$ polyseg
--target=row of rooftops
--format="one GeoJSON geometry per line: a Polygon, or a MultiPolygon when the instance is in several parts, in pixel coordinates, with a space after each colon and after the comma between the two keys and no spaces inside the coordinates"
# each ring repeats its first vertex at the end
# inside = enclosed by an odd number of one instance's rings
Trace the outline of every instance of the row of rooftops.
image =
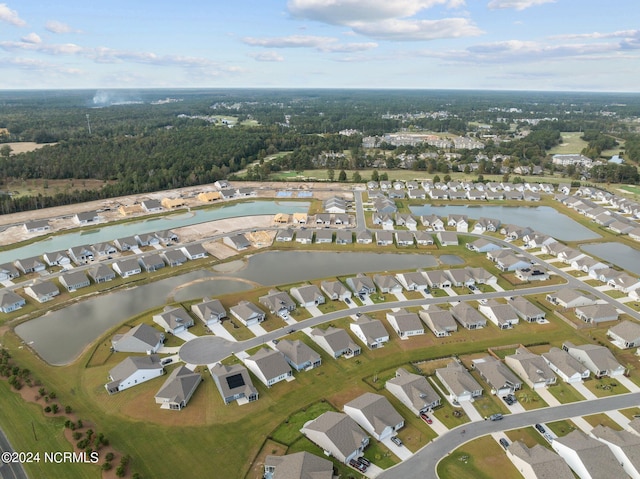
{"type": "Polygon", "coordinates": [[[437,189],[447,191],[458,191],[462,190],[469,191],[473,190],[486,191],[526,191],[551,193],[555,192],[570,191],[571,186],[567,183],[562,183],[556,186],[549,183],[532,182],[514,183],[504,181],[502,182],[473,182],[452,180],[448,182],[434,182],[431,178],[419,181],[375,181],[371,180],[366,183],[367,189],[373,191],[379,189],[383,191],[398,190],[412,190],[423,189],[428,191],[432,189],[437,189]]]}

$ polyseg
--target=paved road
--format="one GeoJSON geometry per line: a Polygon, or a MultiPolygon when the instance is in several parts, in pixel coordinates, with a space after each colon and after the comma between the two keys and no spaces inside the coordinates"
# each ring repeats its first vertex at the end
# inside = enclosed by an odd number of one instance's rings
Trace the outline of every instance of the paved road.
{"type": "MultiPolygon", "coordinates": [[[[17,463],[4,464],[4,463],[0,461],[0,478],[5,479],[29,479],[21,464],[17,463]]],[[[5,435],[3,431],[0,430],[0,453],[5,451],[12,452],[14,451],[5,435]]]]}
{"type": "Polygon", "coordinates": [[[363,205],[362,194],[362,190],[354,190],[354,196],[356,212],[356,231],[359,232],[366,230],[366,223],[363,205]]]}
{"type": "Polygon", "coordinates": [[[532,425],[538,423],[555,421],[578,416],[594,414],[606,411],[621,409],[637,406],[640,401],[640,393],[632,393],[599,399],[534,410],[514,415],[505,416],[502,421],[483,421],[465,424],[440,436],[417,452],[413,457],[403,462],[379,475],[377,479],[426,479],[437,478],[436,469],[438,462],[465,442],[496,432],[532,425]],[[464,428],[465,434],[460,433],[464,428]]]}
{"type": "Polygon", "coordinates": [[[240,342],[233,342],[222,338],[210,337],[210,341],[207,346],[203,346],[203,354],[206,354],[206,363],[218,362],[232,354],[256,347],[275,339],[281,338],[292,328],[298,331],[304,328],[317,326],[324,323],[340,319],[358,312],[366,313],[397,308],[415,307],[430,304],[440,304],[455,301],[474,300],[507,297],[515,295],[529,295],[542,294],[557,291],[559,285],[547,285],[520,289],[516,292],[509,291],[472,294],[454,297],[446,297],[424,298],[402,301],[387,302],[361,306],[329,313],[319,316],[300,321],[295,326],[288,326],[251,339],[240,342]]]}

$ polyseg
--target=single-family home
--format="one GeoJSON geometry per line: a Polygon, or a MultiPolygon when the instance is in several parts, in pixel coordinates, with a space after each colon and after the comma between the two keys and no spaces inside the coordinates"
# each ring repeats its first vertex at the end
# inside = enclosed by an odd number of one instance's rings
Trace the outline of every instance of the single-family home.
{"type": "Polygon", "coordinates": [[[580,430],[574,430],[564,436],[555,438],[551,443],[553,450],[562,457],[572,470],[581,478],[612,478],[617,477],[621,478],[627,476],[625,471],[607,445],[602,442],[587,435],[580,430]]]}
{"type": "Polygon", "coordinates": [[[162,409],[176,410],[180,410],[186,406],[203,379],[200,373],[194,372],[183,366],[179,366],[171,372],[167,379],[155,395],[156,404],[160,404],[162,409]]]}
{"type": "Polygon", "coordinates": [[[619,315],[615,307],[608,303],[597,304],[575,307],[575,313],[577,317],[587,323],[596,324],[603,322],[617,320],[619,315]]]}
{"type": "Polygon", "coordinates": [[[399,246],[414,246],[414,234],[410,231],[397,231],[393,234],[395,235],[396,244],[399,246]]]}
{"type": "Polygon", "coordinates": [[[589,378],[590,374],[590,370],[567,352],[563,349],[552,347],[548,352],[541,355],[543,359],[549,366],[551,370],[567,383],[578,383],[585,379],[589,378]]]}
{"type": "Polygon", "coordinates": [[[304,229],[297,231],[295,241],[302,244],[311,244],[313,239],[313,234],[314,234],[313,230],[307,229],[304,229]]]}
{"type": "Polygon", "coordinates": [[[480,234],[487,232],[495,232],[499,230],[501,224],[500,220],[491,218],[481,217],[474,225],[472,232],[480,234]]]}
{"type": "Polygon", "coordinates": [[[346,227],[350,225],[351,223],[351,219],[352,217],[346,214],[337,213],[333,215],[333,217],[335,225],[342,225],[346,227]]]}
{"type": "Polygon", "coordinates": [[[316,285],[303,285],[303,286],[291,288],[290,293],[293,298],[297,300],[301,307],[317,306],[325,303],[325,297],[316,285]]]}
{"type": "Polygon", "coordinates": [[[113,394],[124,390],[160,376],[164,374],[164,369],[161,363],[159,356],[154,354],[143,356],[129,356],[109,371],[109,376],[110,382],[104,385],[108,393],[113,394]]]}
{"type": "Polygon", "coordinates": [[[1,265],[0,266],[0,281],[4,281],[11,280],[20,276],[20,273],[13,263],[6,263],[1,265]]]}
{"type": "Polygon", "coordinates": [[[495,285],[497,282],[497,278],[482,267],[467,267],[467,269],[474,280],[476,284],[482,284],[495,285]]]}
{"type": "Polygon", "coordinates": [[[87,272],[91,279],[97,284],[103,283],[115,279],[116,273],[110,268],[107,265],[100,263],[88,269],[87,272]]]}
{"type": "Polygon", "coordinates": [[[371,244],[373,240],[371,232],[367,230],[363,230],[361,231],[357,231],[356,234],[356,240],[357,244],[371,244]]]}
{"type": "Polygon", "coordinates": [[[141,206],[144,211],[152,213],[153,212],[159,212],[164,210],[164,209],[159,200],[153,199],[147,199],[140,202],[141,206]]]}
{"type": "Polygon", "coordinates": [[[605,376],[612,377],[623,375],[626,368],[619,363],[611,352],[607,347],[591,344],[587,344],[576,346],[568,341],[562,344],[562,349],[568,352],[571,356],[589,369],[593,373],[596,378],[605,377],[605,376]]]}
{"type": "Polygon", "coordinates": [[[129,251],[139,246],[137,241],[135,237],[130,236],[128,237],[119,238],[114,241],[115,248],[121,251],[129,251]]]}
{"type": "Polygon", "coordinates": [[[160,240],[152,233],[141,233],[136,235],[134,235],[139,247],[160,245],[160,240]]]}
{"type": "Polygon", "coordinates": [[[68,249],[69,255],[75,264],[81,265],[86,264],[94,260],[95,255],[93,251],[89,245],[83,245],[81,246],[74,246],[68,249]]]}
{"type": "Polygon", "coordinates": [[[165,306],[163,312],[158,314],[153,315],[153,321],[161,327],[164,331],[175,335],[183,332],[194,325],[194,320],[182,306],[179,307],[165,306]]]}
{"type": "Polygon", "coordinates": [[[356,421],[365,431],[373,436],[377,440],[381,441],[394,435],[400,429],[404,426],[404,418],[398,413],[385,396],[367,392],[345,404],[343,409],[346,414],[356,421]]]}
{"type": "Polygon", "coordinates": [[[315,419],[304,424],[300,431],[302,434],[324,451],[325,455],[334,457],[339,461],[346,464],[362,455],[363,452],[369,443],[369,437],[351,417],[346,414],[329,411],[324,413],[315,419]]]}
{"type": "Polygon", "coordinates": [[[530,302],[522,296],[516,296],[509,300],[508,303],[516,312],[519,317],[523,320],[530,323],[543,321],[547,314],[541,309],[530,302]]]}
{"type": "Polygon", "coordinates": [[[266,313],[257,306],[250,302],[243,300],[236,305],[230,308],[230,313],[243,324],[246,326],[252,326],[264,321],[266,317],[266,313]]]}
{"type": "Polygon", "coordinates": [[[38,302],[43,303],[52,300],[56,296],[60,294],[58,287],[51,281],[42,281],[33,284],[29,286],[25,287],[24,292],[28,295],[37,300],[38,302]]]}
{"type": "Polygon", "coordinates": [[[162,253],[162,255],[166,261],[167,264],[172,267],[179,266],[183,264],[187,261],[187,257],[184,254],[180,249],[174,249],[172,250],[167,250],[162,253]]]}
{"type": "Polygon", "coordinates": [[[35,256],[33,257],[16,260],[14,264],[23,274],[26,274],[43,271],[46,269],[46,264],[39,257],[35,256]]]}
{"type": "Polygon", "coordinates": [[[333,231],[328,229],[319,229],[315,230],[315,243],[320,244],[329,244],[333,242],[333,231]]]}
{"type": "MultiPolygon", "coordinates": [[[[244,234],[239,234],[241,233],[223,237],[223,243],[238,251],[243,251],[247,249],[251,246],[251,243],[244,234]]],[[[205,251],[205,256],[199,256],[202,257],[206,257],[206,249],[205,251]]]]}
{"type": "Polygon", "coordinates": [[[640,478],[640,439],[637,435],[625,430],[619,431],[603,425],[597,425],[589,432],[590,436],[605,444],[609,448],[628,476],[632,478],[640,478]]]}
{"type": "Polygon", "coordinates": [[[118,250],[117,250],[115,246],[110,243],[106,242],[101,242],[92,245],[91,247],[94,252],[96,257],[101,258],[105,258],[111,255],[116,254],[118,250]]]}
{"type": "Polygon", "coordinates": [[[423,309],[418,312],[419,317],[434,334],[437,337],[444,337],[449,336],[452,332],[456,332],[458,328],[456,321],[450,311],[441,309],[438,305],[432,304],[423,306],[423,309]]]}
{"type": "Polygon", "coordinates": [[[218,363],[210,368],[210,373],[225,404],[236,401],[240,404],[252,402],[258,399],[259,394],[252,382],[251,378],[247,369],[242,364],[225,365],[218,363]]]}
{"type": "Polygon", "coordinates": [[[514,355],[509,355],[505,357],[505,363],[524,380],[527,385],[534,389],[551,385],[556,383],[556,376],[545,360],[541,356],[532,353],[524,347],[518,347],[514,355]]]}
{"type": "Polygon", "coordinates": [[[315,328],[311,330],[311,338],[325,351],[334,358],[338,358],[342,356],[349,358],[361,354],[361,348],[344,329],[336,328],[331,326],[326,329],[315,328]]]}
{"type": "Polygon", "coordinates": [[[352,294],[350,290],[340,281],[322,281],[320,287],[323,292],[332,300],[338,300],[343,301],[347,298],[351,298],[352,294]]]}
{"type": "Polygon", "coordinates": [[[327,213],[319,213],[315,215],[315,224],[319,227],[323,227],[323,226],[327,227],[331,225],[331,214],[327,213]]]}
{"type": "Polygon", "coordinates": [[[425,276],[430,288],[447,288],[451,287],[451,281],[449,277],[443,271],[439,270],[433,270],[431,271],[427,271],[423,273],[425,276]]]}
{"type": "Polygon", "coordinates": [[[118,334],[113,337],[111,341],[112,345],[112,350],[116,352],[122,352],[154,354],[162,347],[165,339],[165,335],[148,324],[141,323],[131,329],[123,334],[118,334]]]}
{"type": "Polygon", "coordinates": [[[226,310],[219,299],[211,299],[207,297],[204,297],[202,302],[194,304],[191,307],[192,312],[208,327],[219,323],[228,316],[226,310]]]}
{"type": "Polygon", "coordinates": [[[418,223],[415,217],[410,214],[396,213],[395,218],[395,222],[397,226],[403,226],[407,227],[411,231],[416,231],[418,223]]]}
{"type": "Polygon", "coordinates": [[[575,479],[575,476],[567,464],[561,457],[542,445],[538,444],[530,448],[520,441],[513,441],[507,449],[507,455],[518,470],[525,478],[534,479],[575,479]]]}
{"type": "Polygon", "coordinates": [[[386,318],[392,328],[398,335],[402,339],[407,339],[410,337],[424,334],[424,326],[417,313],[408,312],[403,309],[399,309],[399,310],[386,313],[386,318]]]}
{"type": "Polygon", "coordinates": [[[453,360],[445,367],[436,369],[436,376],[442,383],[449,394],[449,400],[454,403],[458,403],[471,400],[482,395],[483,390],[481,386],[459,361],[453,360]]]}
{"type": "Polygon", "coordinates": [[[445,273],[451,280],[451,284],[457,287],[470,286],[475,284],[475,281],[470,272],[467,268],[460,268],[458,269],[446,270],[445,273]]]}
{"type": "Polygon", "coordinates": [[[269,310],[273,314],[282,315],[280,316],[286,317],[288,313],[296,309],[296,304],[290,296],[285,292],[273,289],[268,292],[268,294],[259,298],[259,302],[269,310]]]}
{"type": "Polygon", "coordinates": [[[21,308],[26,304],[26,300],[22,297],[16,293],[10,290],[5,289],[0,291],[0,310],[4,313],[9,313],[17,310],[21,308]]]}
{"type": "Polygon", "coordinates": [[[208,203],[218,200],[222,198],[222,195],[217,191],[211,191],[207,192],[202,192],[197,195],[197,199],[200,201],[208,203]]]}
{"type": "Polygon", "coordinates": [[[366,295],[374,293],[376,291],[376,287],[372,279],[362,273],[358,273],[355,277],[350,277],[346,279],[347,284],[355,294],[366,295]]]}
{"type": "Polygon", "coordinates": [[[500,270],[504,272],[509,271],[516,271],[516,270],[530,267],[530,262],[523,258],[517,256],[511,253],[499,257],[496,262],[496,267],[500,270]]]}
{"type": "Polygon", "coordinates": [[[335,239],[336,244],[345,245],[349,245],[353,243],[353,232],[350,230],[340,230],[336,231],[336,241],[335,239]]]}
{"type": "Polygon", "coordinates": [[[313,369],[319,367],[322,362],[320,355],[305,343],[299,340],[292,341],[285,339],[281,339],[276,345],[276,349],[282,354],[289,365],[298,372],[300,371],[313,369]]]}
{"type": "Polygon", "coordinates": [[[634,321],[626,320],[609,328],[607,332],[607,335],[613,344],[622,349],[628,349],[640,346],[640,324],[634,321]]]}
{"type": "Polygon", "coordinates": [[[31,233],[44,232],[50,230],[50,226],[49,221],[45,219],[46,220],[38,220],[28,221],[23,224],[23,226],[27,233],[31,233]]]}
{"type": "Polygon", "coordinates": [[[268,388],[279,382],[293,377],[292,370],[282,354],[278,351],[266,348],[261,348],[260,350],[245,359],[244,362],[248,369],[254,373],[268,388]]]}
{"type": "Polygon", "coordinates": [[[410,272],[408,273],[399,273],[394,276],[402,286],[402,287],[408,291],[428,291],[428,283],[424,275],[420,272],[410,272]]]}
{"type": "Polygon", "coordinates": [[[112,266],[115,272],[117,272],[122,278],[126,278],[141,273],[142,269],[136,258],[126,258],[114,262],[112,266]]]}
{"type": "Polygon", "coordinates": [[[415,239],[416,244],[420,246],[426,246],[433,245],[434,241],[433,236],[429,233],[425,231],[417,231],[412,233],[415,239]]]}
{"type": "Polygon", "coordinates": [[[90,285],[90,281],[84,271],[72,271],[67,273],[62,274],[59,278],[60,283],[70,292],[75,291],[84,287],[88,287],[90,285]]]}
{"type": "Polygon", "coordinates": [[[289,242],[293,241],[294,233],[292,229],[288,228],[279,230],[278,231],[275,237],[275,241],[278,242],[289,242]]]}
{"type": "Polygon", "coordinates": [[[143,269],[147,272],[153,272],[165,267],[165,263],[160,254],[156,253],[152,253],[138,258],[138,262],[142,269],[143,269]]]}
{"type": "Polygon", "coordinates": [[[469,224],[467,215],[459,215],[453,214],[448,216],[447,224],[449,227],[453,227],[458,232],[468,232],[469,224]]]}
{"type": "Polygon", "coordinates": [[[500,329],[510,329],[519,322],[519,317],[513,308],[508,304],[500,303],[495,300],[491,299],[479,305],[478,310],[500,329]]]}
{"type": "Polygon", "coordinates": [[[403,289],[400,283],[396,280],[394,276],[390,275],[382,275],[378,274],[373,276],[373,280],[376,285],[381,293],[397,294],[401,293],[403,289]]]}
{"type": "Polygon", "coordinates": [[[484,238],[479,238],[471,243],[466,243],[466,248],[472,251],[479,253],[485,253],[501,249],[501,247],[496,244],[491,242],[484,238]]]}
{"type": "Polygon", "coordinates": [[[74,219],[77,223],[81,225],[85,225],[95,223],[97,223],[100,219],[96,211],[88,211],[86,212],[80,212],[74,215],[74,219]]]}
{"type": "Polygon", "coordinates": [[[426,226],[427,230],[436,231],[444,231],[444,222],[441,218],[434,214],[430,215],[424,215],[419,218],[423,226],[426,226]]]}
{"type": "Polygon", "coordinates": [[[373,319],[364,314],[355,321],[349,325],[352,332],[370,349],[375,349],[383,347],[385,343],[389,341],[389,335],[382,322],[376,319],[373,319]]]}
{"type": "Polygon", "coordinates": [[[405,368],[397,368],[395,377],[386,381],[385,388],[416,415],[423,413],[438,407],[441,403],[441,398],[426,378],[421,375],[410,373],[405,368]]]}
{"type": "Polygon", "coordinates": [[[305,451],[280,456],[267,455],[264,461],[264,478],[275,479],[291,477],[291,478],[330,479],[337,477],[334,473],[332,462],[305,451]]]}
{"type": "Polygon", "coordinates": [[[436,236],[442,247],[443,246],[458,246],[458,238],[457,233],[448,231],[437,231],[436,236]]]}
{"type": "Polygon", "coordinates": [[[562,307],[563,308],[574,308],[580,306],[586,306],[595,304],[596,299],[592,294],[569,288],[563,288],[555,292],[547,293],[546,299],[551,303],[562,307]]]}
{"type": "Polygon", "coordinates": [[[394,236],[393,232],[389,231],[375,231],[376,242],[377,246],[388,246],[393,245],[394,240],[394,236]]]}
{"type": "Polygon", "coordinates": [[[485,381],[491,386],[493,394],[500,396],[514,393],[517,390],[521,389],[522,385],[521,380],[503,363],[492,356],[487,356],[481,358],[472,360],[472,368],[476,370],[485,381]]]}
{"type": "Polygon", "coordinates": [[[626,294],[636,289],[640,288],[640,279],[624,272],[614,278],[609,280],[607,284],[626,294]]]}
{"type": "Polygon", "coordinates": [[[194,243],[188,245],[181,248],[180,249],[189,260],[194,260],[204,258],[208,256],[206,249],[199,243],[194,243]]]}
{"type": "Polygon", "coordinates": [[[452,315],[461,326],[469,330],[473,330],[482,328],[486,326],[486,319],[474,308],[467,303],[463,302],[459,302],[451,308],[452,315]]]}
{"type": "MultiPolygon", "coordinates": [[[[49,266],[66,266],[71,264],[71,259],[67,251],[63,250],[64,251],[60,251],[49,253],[44,253],[43,258],[49,266]]],[[[2,272],[0,270],[0,277],[2,276],[2,272]]]]}

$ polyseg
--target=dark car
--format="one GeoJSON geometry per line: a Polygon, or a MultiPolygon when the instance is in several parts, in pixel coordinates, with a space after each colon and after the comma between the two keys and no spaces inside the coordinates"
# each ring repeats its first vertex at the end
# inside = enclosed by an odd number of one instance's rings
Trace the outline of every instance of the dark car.
{"type": "Polygon", "coordinates": [[[400,447],[403,446],[403,442],[397,436],[393,436],[390,438],[393,443],[400,447]]]}
{"type": "Polygon", "coordinates": [[[166,358],[161,361],[161,365],[165,365],[169,364],[173,362],[173,359],[171,358],[166,358]]]}
{"type": "Polygon", "coordinates": [[[346,304],[351,304],[351,300],[347,297],[346,296],[344,300],[346,304]]]}
{"type": "Polygon", "coordinates": [[[363,456],[361,457],[360,457],[356,460],[367,467],[369,467],[371,464],[371,462],[363,456]]]}
{"type": "Polygon", "coordinates": [[[505,450],[506,449],[509,447],[509,443],[506,439],[502,438],[500,438],[499,442],[505,450]]]}
{"type": "Polygon", "coordinates": [[[503,419],[503,415],[499,413],[495,413],[497,414],[491,414],[493,415],[489,416],[489,420],[494,421],[501,420],[503,419]]]}
{"type": "Polygon", "coordinates": [[[535,428],[542,434],[544,434],[546,431],[546,429],[540,424],[535,424],[535,428]]]}
{"type": "Polygon", "coordinates": [[[354,468],[360,471],[360,472],[364,472],[366,470],[366,466],[363,464],[353,459],[352,458],[349,462],[349,465],[354,468]]]}

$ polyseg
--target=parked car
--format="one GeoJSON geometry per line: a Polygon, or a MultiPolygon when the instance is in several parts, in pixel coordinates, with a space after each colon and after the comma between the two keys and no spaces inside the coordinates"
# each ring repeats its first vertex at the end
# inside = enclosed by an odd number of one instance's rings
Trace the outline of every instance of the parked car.
{"type": "Polygon", "coordinates": [[[347,297],[346,296],[344,300],[346,304],[351,304],[351,300],[347,297]]]}
{"type": "Polygon", "coordinates": [[[400,447],[403,446],[403,442],[397,436],[393,436],[390,438],[393,443],[400,447]]]}
{"type": "Polygon", "coordinates": [[[546,433],[546,429],[540,424],[535,424],[535,426],[534,427],[542,434],[546,433]]]}
{"type": "Polygon", "coordinates": [[[363,464],[353,459],[352,458],[349,462],[349,465],[358,470],[361,472],[367,471],[366,470],[367,467],[363,464]]]}
{"type": "Polygon", "coordinates": [[[161,361],[161,365],[165,365],[169,364],[173,362],[173,359],[171,358],[166,358],[161,361]]]}
{"type": "Polygon", "coordinates": [[[505,450],[506,449],[509,447],[509,442],[504,438],[500,438],[499,442],[505,450]]]}
{"type": "Polygon", "coordinates": [[[420,414],[421,419],[423,419],[427,424],[431,425],[433,422],[431,418],[427,415],[427,414],[424,413],[420,414]]]}
{"type": "Polygon", "coordinates": [[[363,464],[367,467],[369,467],[371,464],[371,462],[363,456],[362,456],[358,458],[357,461],[363,464]]]}
{"type": "Polygon", "coordinates": [[[489,416],[489,420],[494,421],[501,420],[503,419],[503,415],[501,413],[497,413],[489,416]]]}
{"type": "Polygon", "coordinates": [[[509,394],[507,395],[502,397],[502,398],[509,406],[514,404],[517,403],[517,399],[514,394],[509,394]]]}
{"type": "Polygon", "coordinates": [[[475,292],[480,290],[474,285],[468,285],[468,289],[472,292],[475,292]]]}

